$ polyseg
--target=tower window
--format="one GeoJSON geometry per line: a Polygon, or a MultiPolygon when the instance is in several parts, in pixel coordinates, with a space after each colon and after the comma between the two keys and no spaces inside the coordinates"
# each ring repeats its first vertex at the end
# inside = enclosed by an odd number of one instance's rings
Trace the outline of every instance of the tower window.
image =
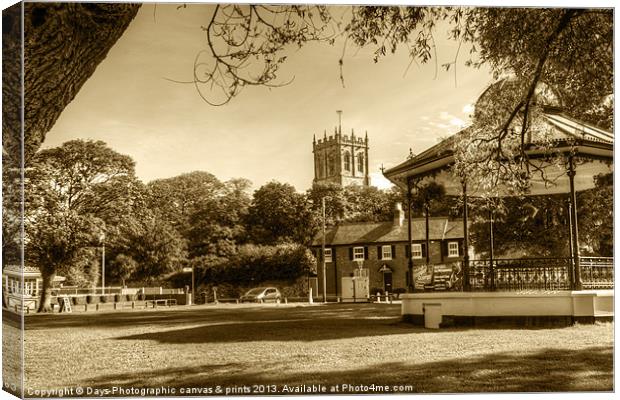
{"type": "Polygon", "coordinates": [[[357,167],[359,172],[364,172],[364,156],[361,152],[357,157],[357,167]]]}
{"type": "Polygon", "coordinates": [[[349,152],[345,152],[344,157],[344,170],[346,171],[350,171],[351,169],[351,156],[349,152]]]}
{"type": "Polygon", "coordinates": [[[335,173],[335,167],[334,156],[332,155],[331,154],[328,158],[327,175],[330,176],[334,175],[335,173]]]}

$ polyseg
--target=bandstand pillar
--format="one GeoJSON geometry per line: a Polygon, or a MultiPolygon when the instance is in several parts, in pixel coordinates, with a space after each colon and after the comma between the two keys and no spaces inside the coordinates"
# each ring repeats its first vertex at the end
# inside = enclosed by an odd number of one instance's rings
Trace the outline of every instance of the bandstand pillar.
{"type": "Polygon", "coordinates": [[[567,174],[569,178],[570,196],[569,198],[570,202],[570,222],[572,223],[571,236],[573,268],[573,290],[582,290],[582,286],[581,273],[579,243],[578,224],[576,194],[574,183],[574,178],[576,174],[573,157],[571,155],[568,160],[568,169],[567,174]]]}
{"type": "Polygon", "coordinates": [[[469,250],[468,229],[468,207],[467,188],[467,184],[465,179],[462,180],[463,200],[463,232],[464,236],[463,249],[464,253],[463,258],[463,291],[470,291],[469,272],[469,255],[468,248],[469,250]]]}
{"type": "Polygon", "coordinates": [[[409,249],[408,256],[408,292],[413,293],[415,289],[415,285],[413,279],[413,272],[412,249],[412,207],[411,203],[412,199],[411,189],[412,191],[411,179],[407,177],[407,210],[408,218],[407,216],[408,224],[407,228],[408,230],[408,243],[407,245],[409,249]]]}
{"type": "Polygon", "coordinates": [[[490,290],[495,290],[495,275],[493,261],[494,263],[494,230],[493,226],[494,220],[493,222],[494,214],[493,206],[491,203],[489,211],[489,264],[490,286],[490,290]]]}

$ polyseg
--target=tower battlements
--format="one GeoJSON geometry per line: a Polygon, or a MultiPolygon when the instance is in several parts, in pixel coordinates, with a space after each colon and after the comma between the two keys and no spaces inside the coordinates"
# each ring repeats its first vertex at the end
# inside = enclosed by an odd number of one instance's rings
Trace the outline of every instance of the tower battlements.
{"type": "Polygon", "coordinates": [[[353,130],[351,131],[351,135],[341,135],[336,128],[336,132],[332,135],[327,136],[325,132],[323,137],[317,140],[315,135],[314,145],[315,149],[319,149],[327,146],[327,147],[331,146],[335,144],[354,144],[364,146],[368,144],[367,132],[364,137],[356,136],[353,130]]]}
{"type": "MultiPolygon", "coordinates": [[[[364,133],[364,137],[355,135],[355,131],[352,128],[350,135],[343,135],[341,124],[334,129],[333,135],[327,135],[327,131],[324,131],[322,138],[317,139],[315,134],[313,141],[314,165],[314,183],[333,183],[343,186],[354,184],[368,186],[370,183],[368,168],[368,156],[369,144],[367,132],[364,133]]],[[[339,111],[339,117],[341,117],[341,112],[339,111]]]]}

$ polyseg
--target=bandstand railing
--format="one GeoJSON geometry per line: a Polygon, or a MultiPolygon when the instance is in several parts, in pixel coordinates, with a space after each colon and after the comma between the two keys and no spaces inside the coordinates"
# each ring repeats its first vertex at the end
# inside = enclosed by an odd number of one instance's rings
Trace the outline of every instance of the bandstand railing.
{"type": "Polygon", "coordinates": [[[582,285],[584,289],[610,289],[614,287],[613,264],[613,257],[580,257],[582,285]]]}
{"type": "MultiPolygon", "coordinates": [[[[572,275],[573,267],[572,258],[532,258],[510,259],[496,259],[492,261],[488,259],[469,260],[468,278],[470,291],[494,291],[547,290],[571,290],[574,284],[572,275]]],[[[603,257],[580,257],[582,284],[583,289],[602,289],[613,288],[613,258],[603,257]]]]}

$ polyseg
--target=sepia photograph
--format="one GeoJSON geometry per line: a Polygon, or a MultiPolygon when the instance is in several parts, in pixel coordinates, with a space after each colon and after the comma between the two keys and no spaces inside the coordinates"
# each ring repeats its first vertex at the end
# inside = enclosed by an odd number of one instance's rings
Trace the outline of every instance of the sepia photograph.
{"type": "Polygon", "coordinates": [[[352,4],[175,2],[2,1],[2,384],[5,398],[78,398],[317,396],[481,395],[490,393],[614,395],[614,4],[608,1],[536,4],[476,2],[352,4]]]}

